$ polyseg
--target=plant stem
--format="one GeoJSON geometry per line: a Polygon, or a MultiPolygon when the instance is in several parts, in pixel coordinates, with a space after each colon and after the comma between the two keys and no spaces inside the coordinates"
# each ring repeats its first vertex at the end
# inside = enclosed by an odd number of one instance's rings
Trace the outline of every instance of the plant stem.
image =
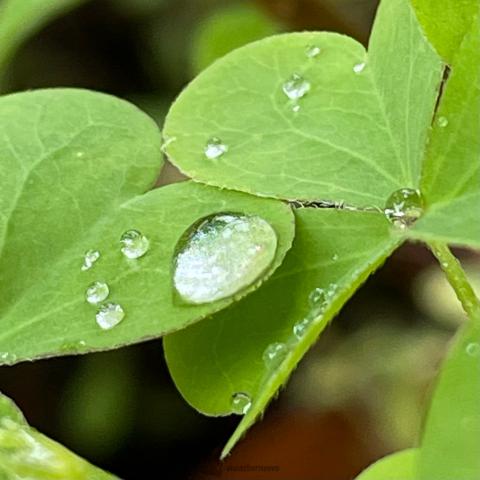
{"type": "Polygon", "coordinates": [[[433,241],[429,243],[430,248],[437,259],[449,282],[450,283],[469,318],[480,321],[480,302],[471,286],[463,269],[458,259],[452,253],[446,244],[433,241]]]}

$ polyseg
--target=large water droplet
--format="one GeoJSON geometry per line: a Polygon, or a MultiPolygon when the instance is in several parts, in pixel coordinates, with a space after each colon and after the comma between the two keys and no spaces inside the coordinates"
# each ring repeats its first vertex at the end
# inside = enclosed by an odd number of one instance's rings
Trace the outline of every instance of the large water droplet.
{"type": "Polygon", "coordinates": [[[228,146],[222,142],[219,138],[215,137],[211,137],[207,142],[204,149],[205,156],[209,159],[216,159],[220,157],[228,151],[228,146]]]}
{"type": "Polygon", "coordinates": [[[149,249],[149,240],[137,230],[127,230],[121,237],[120,242],[122,246],[121,251],[127,258],[132,259],[136,259],[141,257],[145,255],[149,249]]]}
{"type": "Polygon", "coordinates": [[[466,347],[466,353],[471,356],[473,357],[477,357],[480,356],[480,344],[475,342],[471,342],[473,343],[469,343],[466,347]]]}
{"type": "Polygon", "coordinates": [[[232,395],[231,404],[232,412],[236,414],[242,415],[247,413],[250,408],[252,404],[251,397],[246,393],[242,392],[238,392],[232,395]]]}
{"type": "Polygon", "coordinates": [[[354,73],[359,74],[365,69],[366,65],[366,63],[364,62],[362,62],[355,65],[354,65],[353,69],[354,73]]]}
{"type": "Polygon", "coordinates": [[[285,82],[282,87],[283,91],[288,98],[292,100],[297,100],[301,98],[309,91],[311,87],[310,83],[301,76],[297,74],[293,74],[290,79],[285,82]]]}
{"type": "Polygon", "coordinates": [[[90,250],[85,253],[84,257],[84,261],[83,265],[81,269],[83,271],[89,270],[100,257],[100,252],[96,250],[90,250]]]}
{"type": "Polygon", "coordinates": [[[109,288],[106,283],[97,281],[93,283],[87,288],[86,292],[85,297],[88,303],[95,305],[102,302],[108,298],[109,294],[109,288]]]}
{"type": "Polygon", "coordinates": [[[443,116],[440,116],[437,121],[439,127],[443,128],[447,127],[449,122],[447,118],[443,116]]]}
{"type": "Polygon", "coordinates": [[[385,206],[384,213],[393,225],[402,229],[406,228],[414,224],[423,213],[423,200],[419,191],[414,189],[404,188],[394,192],[388,199],[385,206]]]}
{"type": "Polygon", "coordinates": [[[97,312],[96,317],[96,321],[99,326],[104,330],[108,330],[114,327],[120,323],[123,319],[125,317],[125,313],[123,309],[120,305],[113,303],[108,303],[101,306],[97,312]]]}
{"type": "Polygon", "coordinates": [[[269,345],[265,350],[263,354],[263,359],[265,364],[267,368],[271,369],[275,368],[283,362],[288,353],[288,348],[286,344],[278,342],[276,342],[269,345]]]}
{"type": "Polygon", "coordinates": [[[173,284],[177,293],[183,301],[193,304],[209,303],[233,295],[251,284],[260,277],[271,264],[275,256],[277,245],[277,236],[270,224],[258,216],[222,213],[211,216],[192,226],[184,235],[177,245],[174,264],[173,284]]]}
{"type": "Polygon", "coordinates": [[[315,45],[310,45],[306,47],[305,53],[308,58],[314,58],[318,56],[321,52],[321,48],[319,46],[315,45]]]}

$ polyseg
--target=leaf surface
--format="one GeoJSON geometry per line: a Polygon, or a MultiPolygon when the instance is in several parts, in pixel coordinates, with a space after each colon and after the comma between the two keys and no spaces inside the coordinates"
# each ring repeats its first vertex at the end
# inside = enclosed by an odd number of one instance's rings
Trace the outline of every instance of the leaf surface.
{"type": "Polygon", "coordinates": [[[417,480],[416,473],[416,464],[418,456],[418,449],[407,449],[402,451],[391,454],[379,460],[362,472],[355,480],[417,480]]]}
{"type": "Polygon", "coordinates": [[[453,65],[435,121],[423,170],[422,189],[426,204],[426,213],[415,225],[411,232],[412,236],[427,240],[440,240],[444,242],[480,247],[480,170],[480,27],[476,24],[470,33],[466,36],[453,65]]]}
{"type": "Polygon", "coordinates": [[[299,209],[297,213],[296,235],[293,247],[283,264],[268,282],[248,298],[209,319],[164,339],[166,358],[175,383],[188,402],[201,412],[211,415],[224,415],[232,413],[232,399],[235,393],[241,392],[249,395],[254,401],[224,451],[224,456],[260,414],[331,319],[360,285],[385,259],[399,243],[399,237],[391,235],[388,221],[381,214],[328,209],[299,209]],[[279,342],[286,346],[286,352],[274,366],[265,363],[263,356],[268,346],[279,342]],[[321,311],[316,311],[309,303],[309,295],[316,287],[332,292],[321,311]],[[308,318],[300,339],[294,334],[293,327],[308,318]]]}
{"type": "Polygon", "coordinates": [[[41,434],[29,426],[22,414],[12,401],[0,393],[0,479],[5,480],[13,480],[31,478],[37,480],[60,480],[64,479],[75,480],[114,480],[116,477],[91,465],[61,445],[41,434]]]}
{"type": "Polygon", "coordinates": [[[471,480],[480,477],[479,439],[480,435],[480,315],[471,319],[469,324],[461,329],[443,365],[435,388],[425,424],[418,464],[418,480],[471,480]]]}
{"type": "Polygon", "coordinates": [[[174,301],[171,279],[173,257],[176,245],[185,230],[200,219],[218,212],[236,212],[259,215],[272,225],[279,239],[274,260],[264,275],[271,273],[280,263],[293,238],[293,217],[289,207],[279,201],[262,199],[235,192],[227,192],[190,182],[173,185],[146,193],[155,181],[162,163],[159,132],[153,121],[130,104],[106,95],[74,90],[48,90],[3,97],[0,101],[0,212],[0,325],[0,364],[47,356],[113,348],[176,330],[231,303],[232,298],[200,306],[181,305],[174,301]],[[95,321],[96,307],[87,303],[85,297],[86,288],[95,281],[106,282],[111,290],[107,301],[120,304],[126,313],[121,325],[107,331],[101,330],[95,321]],[[121,253],[119,240],[123,233],[132,229],[138,230],[150,240],[150,249],[144,257],[131,261],[121,253]],[[83,257],[87,250],[100,251],[100,259],[88,270],[82,271],[83,257]]]}
{"type": "Polygon", "coordinates": [[[368,55],[360,44],[347,37],[331,33],[295,33],[276,36],[254,43],[230,53],[199,75],[178,98],[168,114],[164,131],[167,141],[166,151],[171,159],[184,173],[201,182],[262,195],[291,199],[342,201],[359,206],[383,206],[391,192],[404,187],[418,188],[427,128],[431,121],[442,69],[440,60],[424,37],[407,0],[383,0],[373,31],[368,55]],[[219,138],[229,149],[219,158],[207,159],[203,150],[210,138],[219,138]],[[296,73],[296,84],[303,83],[304,96],[293,101],[284,91],[296,73]],[[312,56],[312,47],[320,48],[319,53],[312,56]]]}

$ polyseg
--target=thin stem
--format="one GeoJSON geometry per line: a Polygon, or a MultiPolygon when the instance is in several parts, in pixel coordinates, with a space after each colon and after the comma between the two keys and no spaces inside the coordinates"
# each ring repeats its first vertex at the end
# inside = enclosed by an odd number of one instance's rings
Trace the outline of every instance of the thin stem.
{"type": "Polygon", "coordinates": [[[480,321],[480,302],[471,286],[463,269],[459,261],[452,253],[446,244],[439,242],[430,242],[429,245],[433,253],[438,260],[442,269],[445,273],[448,280],[455,292],[469,318],[480,321]]]}

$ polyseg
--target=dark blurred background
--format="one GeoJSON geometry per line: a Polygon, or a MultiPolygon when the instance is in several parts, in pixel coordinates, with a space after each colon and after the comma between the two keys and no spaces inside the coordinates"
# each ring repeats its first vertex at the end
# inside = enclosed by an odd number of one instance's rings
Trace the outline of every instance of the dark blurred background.
{"type": "MultiPolygon", "coordinates": [[[[299,366],[284,392],[223,465],[218,462],[219,451],[238,421],[238,417],[206,418],[188,406],[177,392],[166,369],[160,340],[112,352],[48,360],[0,369],[0,390],[15,400],[32,425],[94,463],[126,479],[138,479],[148,472],[148,478],[197,479],[350,480],[371,462],[387,453],[416,444],[436,371],[455,329],[463,320],[461,310],[429,252],[419,245],[405,245],[353,298],[299,366]],[[279,471],[241,471],[243,466],[270,466],[279,471]]],[[[8,67],[2,93],[49,86],[75,86],[103,91],[128,99],[162,123],[167,108],[186,83],[218,57],[243,44],[285,30],[329,30],[345,33],[366,44],[377,2],[373,0],[89,0],[65,16],[55,20],[24,44],[8,67]]],[[[459,251],[473,279],[480,285],[480,267],[472,252],[459,251]]],[[[170,165],[162,173],[159,184],[183,180],[170,165]]]]}

